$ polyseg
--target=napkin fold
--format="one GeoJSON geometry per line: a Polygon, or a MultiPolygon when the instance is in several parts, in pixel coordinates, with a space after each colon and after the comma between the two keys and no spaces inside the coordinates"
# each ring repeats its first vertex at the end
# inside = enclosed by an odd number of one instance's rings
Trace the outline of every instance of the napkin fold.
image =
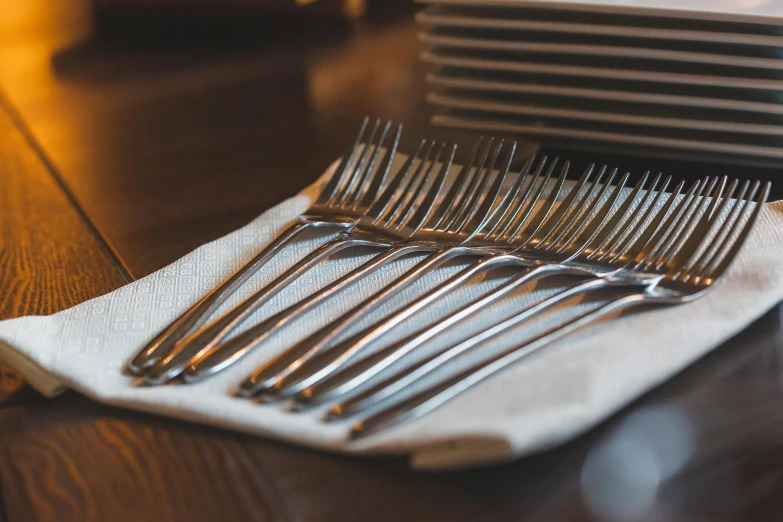
{"type": "MultiPolygon", "coordinates": [[[[263,361],[331,321],[414,265],[421,257],[406,258],[392,264],[294,323],[230,369],[197,384],[140,387],[122,373],[123,365],[160,330],[260,250],[316,198],[318,182],[266,212],[242,228],[201,247],[164,268],[115,291],[50,316],[28,316],[0,322],[0,360],[18,370],[33,387],[50,397],[69,387],[104,403],[265,436],[332,451],[369,454],[409,453],[413,466],[422,469],[463,467],[512,459],[557,445],[588,430],[648,390],[660,384],[738,332],[783,299],[783,202],[767,203],[756,227],[723,283],[707,296],[691,304],[631,315],[554,344],[475,387],[425,417],[353,443],[346,438],[350,423],[322,423],[323,410],[295,414],[277,405],[263,405],[233,396],[234,387],[263,361]]],[[[319,265],[274,298],[244,326],[251,325],[301,299],[372,257],[372,249],[358,249],[319,265]]],[[[429,350],[449,344],[559,287],[553,283],[511,297],[436,338],[429,350]]],[[[222,307],[223,312],[264,285],[318,245],[332,237],[313,234],[291,244],[222,307]]],[[[508,271],[474,282],[414,319],[400,325],[389,339],[400,338],[502,282],[508,271]]],[[[452,275],[465,264],[465,260],[440,269],[363,321],[363,326],[452,275]]],[[[519,342],[524,333],[518,330],[494,342],[471,357],[481,357],[519,342]]],[[[471,361],[469,357],[442,371],[453,372],[471,361]]],[[[427,355],[424,348],[409,360],[427,355]]]]}

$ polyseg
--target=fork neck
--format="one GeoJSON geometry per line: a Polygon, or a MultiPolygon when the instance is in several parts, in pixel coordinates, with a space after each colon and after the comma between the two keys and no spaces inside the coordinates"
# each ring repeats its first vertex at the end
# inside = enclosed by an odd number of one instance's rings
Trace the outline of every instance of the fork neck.
{"type": "Polygon", "coordinates": [[[354,217],[345,212],[338,213],[336,212],[323,212],[318,209],[310,209],[307,213],[297,217],[297,222],[307,224],[314,227],[335,227],[348,229],[356,225],[359,216],[354,217]]]}
{"type": "Polygon", "coordinates": [[[329,220],[350,220],[352,223],[358,221],[365,213],[368,209],[361,206],[339,205],[327,205],[315,203],[304,213],[304,216],[323,217],[329,220]]]}

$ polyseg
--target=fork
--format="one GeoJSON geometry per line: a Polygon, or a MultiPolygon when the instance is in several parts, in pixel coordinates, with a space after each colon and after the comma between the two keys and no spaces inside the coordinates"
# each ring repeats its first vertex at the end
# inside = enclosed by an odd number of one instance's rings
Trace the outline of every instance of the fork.
{"type": "MultiPolygon", "coordinates": [[[[550,220],[544,230],[520,243],[516,235],[509,240],[519,246],[515,251],[480,260],[413,302],[325,353],[312,362],[305,388],[294,395],[292,409],[299,410],[319,405],[337,396],[342,397],[423,343],[516,289],[542,278],[565,272],[581,275],[600,275],[612,268],[600,264],[586,265],[590,257],[613,244],[623,244],[622,225],[634,225],[638,231],[646,221],[657,204],[652,199],[661,178],[660,174],[654,179],[644,197],[638,198],[649,177],[649,172],[644,174],[616,212],[608,219],[610,211],[618,200],[628,178],[627,173],[616,187],[610,199],[602,204],[600,195],[594,199],[594,206],[601,206],[601,212],[584,211],[585,222],[576,228],[581,231],[578,237],[573,237],[567,243],[543,240],[547,235],[564,221],[564,216],[550,220]],[[519,274],[476,300],[451,313],[437,322],[353,364],[348,364],[361,351],[406,319],[483,272],[507,265],[515,265],[534,269],[519,274]],[[537,246],[531,249],[526,246],[532,243],[537,246]],[[570,270],[573,262],[577,270],[570,270]]],[[[658,190],[659,199],[670,182],[667,178],[658,190]]],[[[581,200],[582,205],[586,203],[590,194],[599,185],[595,184],[581,200]]],[[[571,194],[579,194],[576,188],[571,194]]]]}
{"type": "MultiPolygon", "coordinates": [[[[766,183],[760,191],[757,180],[749,190],[749,181],[744,183],[730,210],[726,213],[738,183],[734,181],[717,209],[716,205],[725,184],[725,178],[709,210],[704,210],[708,197],[704,195],[698,209],[693,209],[696,196],[683,214],[695,217],[702,212],[693,225],[688,219],[675,219],[670,234],[661,236],[626,266],[610,276],[583,283],[564,293],[569,298],[609,288],[618,291],[620,295],[599,307],[553,328],[520,345],[475,364],[443,382],[380,410],[352,426],[351,437],[357,438],[375,433],[403,421],[421,416],[532,353],[572,333],[610,318],[624,311],[643,305],[670,306],[692,302],[714,289],[723,279],[753,228],[769,195],[770,183],[766,183]]],[[[419,367],[419,377],[427,374],[422,370],[426,365],[430,370],[463,351],[504,331],[523,320],[528,320],[563,301],[563,295],[548,299],[536,306],[496,325],[478,336],[431,358],[419,367]]]]}
{"type": "MultiPolygon", "coordinates": [[[[504,246],[493,241],[483,241],[481,232],[487,227],[494,228],[493,223],[501,222],[514,216],[519,210],[515,205],[515,199],[519,194],[524,183],[529,177],[532,159],[525,163],[520,174],[494,211],[490,211],[494,205],[486,197],[483,211],[475,214],[470,220],[467,228],[469,232],[459,233],[459,229],[452,232],[448,247],[441,241],[416,241],[417,250],[436,251],[413,267],[409,272],[395,280],[373,296],[338,319],[331,328],[321,329],[264,364],[239,386],[238,395],[248,396],[261,392],[271,391],[299,366],[315,355],[346,327],[370,309],[378,306],[431,271],[440,264],[457,255],[488,255],[498,248],[504,246]]],[[[540,179],[547,162],[543,157],[533,179],[540,179]]],[[[549,179],[556,166],[557,160],[550,165],[544,178],[549,179]]],[[[512,160],[510,156],[502,172],[503,176],[507,175],[512,160]]],[[[198,371],[198,361],[185,372],[198,371]]],[[[555,201],[549,201],[548,209],[553,205],[555,201]]],[[[475,211],[467,207],[463,212],[475,211]]],[[[434,239],[440,239],[443,235],[436,235],[434,239]]],[[[541,190],[534,197],[540,198],[541,190]]],[[[563,171],[563,178],[567,169],[567,164],[563,171]]],[[[275,398],[271,392],[268,399],[275,398]]]]}
{"type": "MultiPolygon", "coordinates": [[[[164,356],[144,372],[143,379],[148,384],[161,384],[181,374],[188,362],[200,352],[210,350],[216,346],[238,326],[280,291],[322,260],[343,249],[358,246],[390,246],[417,231],[428,217],[443,186],[457,147],[452,145],[450,157],[436,169],[447,144],[443,143],[438,148],[433,140],[422,158],[421,154],[427,142],[422,139],[415,153],[407,159],[380,196],[354,224],[335,239],[320,246],[282,274],[239,304],[206,326],[180,341],[164,356]],[[367,230],[379,230],[385,233],[368,234],[367,230]]],[[[262,324],[271,324],[271,319],[262,324]]]]}
{"type": "MultiPolygon", "coordinates": [[[[590,165],[567,198],[552,216],[548,216],[547,204],[543,207],[546,213],[532,220],[533,203],[524,208],[526,202],[523,197],[517,210],[527,217],[517,224],[510,220],[494,223],[488,235],[483,240],[504,241],[506,245],[505,252],[478,262],[480,266],[492,267],[492,260],[512,260],[516,262],[523,258],[520,253],[530,248],[561,246],[565,240],[568,246],[578,241],[578,231],[588,223],[594,223],[596,227],[586,227],[590,234],[596,234],[628,178],[628,173],[623,178],[608,205],[603,205],[603,209],[594,216],[598,219],[588,221],[602,204],[602,200],[609,192],[617,172],[616,168],[603,184],[607,168],[601,168],[595,178],[588,183],[594,167],[590,165]],[[509,229],[515,233],[507,236],[509,229]],[[526,228],[527,219],[532,221],[526,228]],[[516,250],[516,255],[507,253],[516,250]]],[[[344,364],[364,346],[389,330],[433,300],[444,293],[442,285],[418,300],[411,306],[406,306],[376,327],[362,342],[323,349],[309,360],[299,364],[283,379],[276,382],[273,389],[265,393],[268,400],[284,398],[302,392],[344,364]]],[[[546,255],[529,256],[527,263],[533,258],[540,264],[552,263],[553,257],[546,255]]],[[[376,305],[371,299],[352,313],[354,317],[376,305]]],[[[455,249],[435,253],[434,258],[447,258],[455,254],[455,249]]],[[[552,203],[557,195],[556,191],[549,196],[552,203]]],[[[544,189],[546,180],[538,188],[539,193],[544,189]]],[[[560,178],[560,187],[565,178],[564,173],[560,178]]]]}
{"type": "MultiPolygon", "coordinates": [[[[305,409],[339,397],[343,400],[348,396],[348,401],[333,408],[331,416],[338,417],[342,414],[382,398],[400,389],[410,380],[406,375],[397,380],[390,379],[350,400],[351,393],[381,371],[445,329],[439,324],[449,325],[481,309],[513,289],[521,286],[518,281],[532,282],[537,272],[547,274],[549,266],[524,272],[510,280],[504,285],[487,293],[476,301],[465,306],[437,324],[418,331],[345,368],[322,382],[302,391],[295,397],[294,410],[305,409]]],[[[679,183],[662,205],[670,177],[658,188],[659,175],[628,219],[612,228],[622,228],[614,238],[608,236],[597,244],[597,248],[586,247],[579,256],[589,251],[588,257],[598,253],[604,264],[585,268],[594,277],[607,277],[646,250],[651,242],[660,243],[673,232],[676,218],[682,219],[683,205],[673,208],[685,182],[679,183]],[[607,241],[611,246],[604,250],[607,241]]],[[[635,201],[639,192],[635,189],[614,216],[612,221],[627,215],[630,208],[629,201],[635,201]]],[[[706,182],[700,181],[693,185],[685,196],[689,201],[706,182]]],[[[568,266],[569,259],[565,264],[565,271],[571,275],[579,274],[580,265],[568,266]]],[[[562,300],[568,297],[563,293],[562,300]]]]}
{"type": "MultiPolygon", "coordinates": [[[[373,271],[398,258],[411,253],[436,250],[444,245],[457,243],[470,239],[481,227],[487,216],[495,213],[499,209],[495,205],[509,172],[516,148],[513,144],[503,165],[490,186],[489,181],[503,149],[502,140],[495,148],[493,138],[482,148],[484,140],[480,139],[474,148],[470,162],[461,169],[446,196],[432,215],[419,213],[417,227],[397,230],[394,225],[383,229],[361,221],[350,233],[371,242],[379,237],[389,246],[389,234],[395,234],[396,244],[358,268],[305,299],[262,322],[223,344],[214,344],[202,349],[191,358],[183,374],[185,382],[193,382],[204,378],[231,365],[296,318],[373,271]],[[429,218],[425,228],[420,227],[429,218]]],[[[265,367],[271,372],[289,366],[293,355],[301,357],[295,346],[267,363],[265,367]]],[[[449,172],[453,155],[443,172],[449,172]]]]}
{"type": "Polygon", "coordinates": [[[344,230],[350,229],[375,199],[384,183],[397,149],[403,125],[397,125],[397,131],[383,165],[375,172],[375,168],[392,122],[388,121],[382,127],[380,137],[374,141],[382,123],[377,119],[363,147],[361,143],[366,134],[369,118],[365,117],[352,147],[344,156],[324,186],[315,202],[286,229],[277,236],[274,240],[227,279],[181,315],[154,338],[126,365],[126,371],[133,375],[140,375],[173,349],[176,343],[202,326],[211,315],[241,286],[254,274],[294,239],[307,229],[320,228],[344,230]]]}

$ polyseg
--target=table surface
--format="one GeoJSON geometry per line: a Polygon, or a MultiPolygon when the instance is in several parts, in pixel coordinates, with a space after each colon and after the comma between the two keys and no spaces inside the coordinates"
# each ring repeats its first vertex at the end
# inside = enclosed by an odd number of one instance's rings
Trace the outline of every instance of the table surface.
{"type": "MultiPolygon", "coordinates": [[[[365,113],[406,122],[408,144],[420,135],[465,140],[466,136],[431,129],[411,5],[396,2],[358,23],[254,20],[245,27],[199,28],[199,24],[135,26],[146,18],[96,13],[86,2],[29,0],[0,8],[0,318],[52,313],[115,289],[164,266],[203,243],[227,233],[303,187],[342,151],[365,113]]],[[[10,369],[0,367],[0,522],[43,520],[104,521],[151,520],[356,521],[552,521],[613,520],[637,511],[637,521],[777,521],[783,505],[783,390],[781,309],[775,309],[704,359],[591,432],[559,448],[506,465],[458,473],[416,474],[399,458],[353,458],[324,454],[272,441],[103,406],[71,392],[49,401],[25,386],[10,369]],[[618,435],[629,423],[651,412],[678,419],[689,435],[686,450],[675,439],[660,442],[665,455],[681,459],[679,473],[636,488],[607,473],[601,493],[584,486],[592,457],[622,444],[618,435]]],[[[617,157],[621,167],[658,169],[688,177],[731,168],[617,157]]],[[[580,162],[591,154],[572,153],[580,162]]]]}

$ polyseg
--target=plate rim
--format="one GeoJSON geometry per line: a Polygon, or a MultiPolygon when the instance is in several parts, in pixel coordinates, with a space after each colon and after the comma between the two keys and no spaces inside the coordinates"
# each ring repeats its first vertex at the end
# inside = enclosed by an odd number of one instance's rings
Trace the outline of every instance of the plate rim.
{"type": "Polygon", "coordinates": [[[579,12],[596,12],[683,19],[694,19],[741,23],[769,26],[783,24],[783,8],[780,15],[767,15],[744,12],[714,11],[702,9],[680,9],[646,6],[640,6],[598,3],[593,1],[567,2],[560,0],[414,0],[418,3],[436,5],[461,5],[506,7],[523,9],[528,8],[564,10],[579,12]]]}
{"type": "Polygon", "coordinates": [[[515,20],[497,18],[441,14],[428,12],[442,5],[432,5],[417,13],[416,19],[419,24],[446,27],[479,27],[468,23],[454,23],[453,21],[461,18],[470,21],[479,21],[481,30],[525,30],[540,32],[587,35],[596,34],[623,37],[643,38],[652,40],[707,41],[718,43],[754,46],[783,47],[783,36],[735,33],[720,31],[706,31],[625,26],[603,24],[515,20]],[[722,38],[715,39],[715,35],[722,38]],[[578,29],[590,29],[582,31],[578,29]]]}
{"type": "MultiPolygon", "coordinates": [[[[611,101],[617,99],[617,95],[630,95],[630,97],[646,97],[645,101],[640,98],[636,103],[659,104],[668,104],[677,103],[677,99],[702,100],[709,100],[723,104],[747,104],[747,107],[732,107],[716,104],[703,104],[697,105],[679,104],[683,106],[707,108],[721,110],[728,110],[769,113],[771,111],[783,115],[783,104],[778,104],[762,102],[742,101],[727,99],[670,94],[644,93],[635,93],[623,90],[596,89],[557,86],[540,83],[509,82],[475,79],[461,77],[451,78],[438,75],[443,71],[435,71],[427,74],[425,78],[428,84],[446,88],[514,93],[550,94],[554,96],[573,97],[611,101]],[[607,93],[600,96],[584,96],[586,92],[607,93]],[[509,89],[497,88],[497,86],[509,85],[515,88],[509,89]],[[527,90],[519,89],[520,86],[528,86],[533,88],[527,90]],[[455,82],[473,82],[473,85],[460,84],[455,82]],[[652,101],[653,96],[661,99],[658,101],[652,101]],[[757,105],[757,108],[750,108],[757,105]]],[[[632,103],[632,100],[619,100],[632,103]]]]}
{"type": "Polygon", "coordinates": [[[664,61],[669,61],[679,63],[692,63],[750,69],[761,69],[773,71],[783,71],[783,59],[743,57],[736,56],[729,58],[730,64],[726,60],[726,55],[710,53],[669,50],[652,50],[636,47],[628,47],[605,45],[582,45],[567,43],[544,43],[526,42],[520,45],[527,45],[531,50],[516,49],[511,47],[515,42],[511,40],[494,40],[483,38],[474,38],[455,36],[436,35],[426,31],[418,32],[419,40],[423,43],[437,47],[453,49],[466,49],[490,51],[550,54],[562,54],[664,61]],[[553,50],[556,48],[568,48],[568,50],[553,50]],[[602,48],[605,52],[595,52],[602,48]],[[658,57],[651,56],[655,54],[661,55],[658,57]],[[706,61],[709,57],[714,61],[706,61]],[[495,45],[488,45],[495,41],[495,45]],[[699,56],[704,59],[698,61],[699,56]],[[692,58],[687,60],[686,55],[692,58]]]}
{"type": "Polygon", "coordinates": [[[783,92],[783,80],[761,80],[739,77],[731,81],[727,81],[715,76],[697,75],[678,73],[671,73],[627,70],[565,65],[539,64],[517,61],[482,60],[468,57],[459,57],[440,56],[433,53],[436,49],[420,52],[420,58],[423,62],[435,65],[448,66],[467,69],[489,70],[522,73],[536,72],[534,73],[574,77],[596,77],[611,79],[655,83],[721,87],[728,88],[752,89],[783,92]],[[481,64],[495,64],[501,67],[489,67],[481,64]],[[454,62],[455,58],[460,61],[454,62]]]}
{"type": "Polygon", "coordinates": [[[435,106],[485,112],[494,112],[528,117],[570,119],[590,122],[660,128],[683,129],[721,133],[743,133],[783,138],[783,120],[780,125],[736,123],[725,121],[717,121],[647,116],[632,116],[614,113],[604,113],[608,116],[602,117],[595,111],[541,106],[537,107],[532,107],[527,112],[519,110],[525,106],[512,103],[500,102],[467,97],[452,96],[429,92],[427,96],[427,101],[435,106]],[[724,126],[723,129],[709,128],[708,124],[724,126]],[[760,128],[768,128],[777,132],[762,132],[760,128]],[[704,126],[694,126],[691,122],[703,122],[704,126]],[[733,129],[727,127],[733,125],[733,129]]]}
{"type": "Polygon", "coordinates": [[[695,140],[686,140],[678,138],[664,138],[614,133],[603,131],[595,131],[576,129],[566,129],[549,126],[535,126],[489,120],[471,119],[456,117],[452,115],[436,114],[432,118],[432,124],[455,128],[500,132],[504,132],[512,134],[541,135],[552,137],[564,137],[568,139],[577,140],[632,144],[636,146],[664,148],[724,154],[729,156],[733,154],[744,157],[751,157],[783,160],[783,148],[756,146],[722,142],[718,143],[695,140]],[[443,123],[449,119],[460,120],[466,125],[456,127],[443,123]],[[733,149],[727,152],[726,147],[733,149]]]}

